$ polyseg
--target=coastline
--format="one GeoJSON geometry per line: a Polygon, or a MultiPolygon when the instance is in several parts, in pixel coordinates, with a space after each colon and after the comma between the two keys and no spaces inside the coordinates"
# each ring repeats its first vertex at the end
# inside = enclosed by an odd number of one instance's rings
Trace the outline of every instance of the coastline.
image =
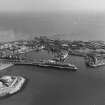
{"type": "Polygon", "coordinates": [[[93,103],[97,105],[100,104],[100,105],[104,105],[104,101],[105,93],[104,95],[105,87],[104,83],[105,77],[105,66],[94,69],[95,68],[87,68],[87,66],[85,65],[83,57],[72,56],[68,61],[69,62],[76,64],[80,69],[80,71],[78,72],[66,72],[50,69],[36,67],[32,66],[22,65],[16,65],[10,68],[8,68],[3,72],[1,72],[1,76],[4,75],[20,75],[25,77],[29,80],[26,87],[20,92],[8,98],[2,99],[0,101],[0,105],[14,105],[15,102],[15,105],[31,105],[29,104],[33,105],[37,104],[38,105],[44,105],[42,104],[49,105],[55,105],[56,103],[59,105],[63,105],[68,103],[74,105],[92,105],[93,103]]]}
{"type": "Polygon", "coordinates": [[[0,71],[10,67],[14,65],[12,64],[0,64],[0,71]]]}

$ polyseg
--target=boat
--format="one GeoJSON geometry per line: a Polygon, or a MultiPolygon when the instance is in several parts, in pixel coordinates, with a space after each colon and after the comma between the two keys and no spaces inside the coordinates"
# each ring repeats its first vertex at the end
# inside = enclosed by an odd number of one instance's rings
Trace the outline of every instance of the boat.
{"type": "Polygon", "coordinates": [[[91,67],[97,67],[105,65],[105,57],[103,55],[99,54],[87,54],[86,60],[86,64],[91,67]]]}
{"type": "Polygon", "coordinates": [[[11,95],[17,92],[21,89],[24,84],[26,80],[26,79],[20,76],[10,76],[6,75],[0,78],[0,97],[5,97],[3,96],[11,95]]]}
{"type": "Polygon", "coordinates": [[[43,60],[39,62],[35,63],[31,63],[34,65],[42,67],[47,67],[59,69],[66,70],[68,70],[75,71],[79,69],[74,65],[69,63],[62,63],[57,61],[59,60],[52,59],[50,60],[43,60]]]}

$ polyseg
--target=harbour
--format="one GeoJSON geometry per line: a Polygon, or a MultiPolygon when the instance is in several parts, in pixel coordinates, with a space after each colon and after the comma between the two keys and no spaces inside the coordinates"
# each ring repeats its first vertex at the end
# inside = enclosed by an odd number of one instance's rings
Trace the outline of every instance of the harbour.
{"type": "Polygon", "coordinates": [[[1,62],[0,67],[0,71],[10,67],[14,65],[12,64],[2,64],[1,62]]]}
{"type": "MultiPolygon", "coordinates": [[[[86,48],[81,49],[83,50],[81,51],[78,56],[78,52],[75,57],[72,51],[80,51],[78,50],[82,47],[79,45],[82,41],[75,41],[70,44],[66,45],[67,47],[62,46],[62,41],[56,40],[51,41],[53,40],[46,39],[46,37],[41,37],[41,39],[42,43],[45,39],[45,41],[43,44],[39,41],[38,46],[37,45],[38,52],[33,45],[34,44],[28,44],[28,48],[26,46],[28,42],[27,40],[25,45],[23,40],[21,46],[17,46],[21,43],[18,40],[18,45],[14,46],[15,41],[14,43],[13,41],[10,48],[8,45],[5,49],[5,44],[2,45],[0,62],[5,65],[3,70],[1,71],[0,76],[0,77],[4,75],[18,76],[19,75],[23,77],[27,78],[27,83],[23,89],[17,93],[10,96],[10,97],[3,99],[1,99],[0,103],[1,105],[5,105],[6,100],[8,102],[7,105],[14,105],[14,102],[16,105],[20,104],[21,105],[32,105],[36,104],[38,105],[42,105],[43,103],[47,105],[53,105],[57,103],[59,104],[57,105],[63,105],[69,103],[73,105],[82,105],[86,104],[87,105],[100,103],[100,104],[104,105],[104,99],[105,95],[103,91],[105,91],[104,86],[105,88],[104,79],[105,67],[104,65],[96,68],[92,68],[86,65],[85,57],[88,53],[90,50],[90,56],[91,54],[95,55],[94,50],[96,53],[96,55],[101,55],[101,53],[94,49],[98,47],[99,48],[101,49],[101,45],[96,46],[96,44],[98,45],[98,42],[93,41],[96,43],[95,46],[94,46],[93,42],[82,42],[82,46],[85,43],[89,43],[84,46],[89,47],[87,53],[85,50],[86,48]],[[71,48],[70,46],[74,45],[72,44],[76,45],[71,48]],[[24,50],[19,50],[22,48],[24,47],[24,50]],[[41,48],[40,46],[44,46],[46,47],[41,48]],[[80,56],[84,53],[85,56],[80,56]],[[65,69],[70,69],[69,72],[65,69]],[[72,72],[74,70],[77,72],[72,72]],[[24,97],[26,101],[23,100],[24,97]],[[38,61],[42,61],[43,62],[38,62],[38,61]],[[23,101],[19,101],[17,100],[22,100],[23,101]],[[47,44],[46,40],[48,40],[47,44]],[[100,101],[100,97],[102,97],[101,99],[100,101]]],[[[7,44],[10,45],[10,42],[7,44]]],[[[100,57],[102,58],[101,61],[104,57],[100,57]]]]}
{"type": "Polygon", "coordinates": [[[11,96],[11,97],[0,100],[0,104],[3,105],[15,105],[13,104],[19,105],[17,104],[24,105],[36,105],[34,104],[41,105],[45,104],[48,105],[53,105],[57,103],[59,105],[63,105],[69,103],[70,103],[73,105],[82,105],[86,104],[87,105],[94,104],[98,105],[99,104],[104,105],[104,99],[105,95],[104,93],[105,89],[105,85],[104,81],[105,77],[105,67],[100,67],[95,69],[91,68],[89,68],[85,65],[84,60],[82,57],[72,57],[70,60],[71,62],[76,64],[80,69],[80,71],[78,72],[69,72],[54,70],[45,68],[41,68],[32,66],[22,65],[17,66],[13,66],[9,68],[5,71],[0,72],[0,76],[5,75],[20,75],[25,77],[29,80],[25,88],[20,92],[16,94],[11,96]]]}
{"type": "MultiPolygon", "coordinates": [[[[104,65],[99,67],[94,68],[88,67],[85,63],[85,54],[77,52],[73,52],[73,53],[70,58],[68,58],[66,62],[69,63],[74,64],[80,69],[76,72],[71,72],[73,71],[68,72],[64,70],[61,71],[57,69],[40,67],[29,65],[14,65],[4,69],[0,71],[0,77],[6,75],[14,75],[18,76],[19,75],[27,78],[27,83],[23,89],[22,87],[22,90],[15,94],[5,98],[1,99],[0,100],[0,105],[105,105],[105,67],[104,65]]],[[[6,42],[11,41],[24,39],[28,40],[33,38],[33,36],[46,35],[50,37],[51,37],[51,39],[55,38],[56,39],[60,39],[58,38],[69,40],[82,40],[87,42],[87,40],[104,40],[104,31],[105,15],[103,14],[99,15],[93,14],[88,14],[64,13],[53,13],[31,14],[27,14],[23,13],[25,14],[1,14],[0,17],[0,42],[4,41],[6,42]]],[[[39,59],[47,59],[51,58],[52,60],[52,56],[47,56],[46,52],[43,51],[35,53],[33,51],[30,55],[29,53],[30,58],[39,59]]],[[[26,47],[24,46],[21,47],[17,46],[15,47],[19,48],[23,48],[18,50],[22,53],[26,47]]],[[[5,45],[4,52],[6,51],[5,48],[12,45],[13,44],[6,43],[5,45]]],[[[40,48],[41,50],[45,47],[41,46],[40,48]]],[[[18,44],[18,41],[12,43],[18,44]]],[[[90,48],[92,48],[91,43],[89,47],[90,48]]],[[[7,52],[8,56],[11,52],[7,52]]],[[[4,47],[4,46],[1,46],[1,50],[4,47]]],[[[11,53],[15,52],[14,49],[11,53]]],[[[97,48],[97,43],[96,46],[97,48]]]]}

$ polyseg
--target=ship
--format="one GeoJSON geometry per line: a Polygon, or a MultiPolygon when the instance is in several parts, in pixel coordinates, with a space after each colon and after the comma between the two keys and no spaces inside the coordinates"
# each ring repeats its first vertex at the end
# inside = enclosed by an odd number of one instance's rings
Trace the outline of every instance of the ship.
{"type": "Polygon", "coordinates": [[[49,60],[51,59],[47,60],[40,60],[42,61],[35,63],[31,63],[34,65],[42,67],[53,68],[60,70],[62,69],[63,70],[75,71],[79,69],[74,65],[69,63],[62,63],[58,61],[60,60],[54,59],[49,60]]]}
{"type": "Polygon", "coordinates": [[[0,79],[0,98],[6,96],[11,95],[18,92],[23,86],[26,81],[27,80],[23,77],[19,76],[14,76],[4,75],[6,76],[2,76],[0,79]]]}
{"type": "Polygon", "coordinates": [[[97,67],[105,65],[105,55],[104,54],[100,54],[90,53],[89,55],[88,53],[85,59],[86,59],[86,64],[90,67],[97,67]]]}

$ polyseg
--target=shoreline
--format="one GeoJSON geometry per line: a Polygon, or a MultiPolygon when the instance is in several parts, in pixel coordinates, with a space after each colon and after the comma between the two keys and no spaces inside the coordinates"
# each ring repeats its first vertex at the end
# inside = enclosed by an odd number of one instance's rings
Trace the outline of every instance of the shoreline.
{"type": "Polygon", "coordinates": [[[0,71],[10,67],[14,65],[12,64],[0,64],[0,71]]]}

